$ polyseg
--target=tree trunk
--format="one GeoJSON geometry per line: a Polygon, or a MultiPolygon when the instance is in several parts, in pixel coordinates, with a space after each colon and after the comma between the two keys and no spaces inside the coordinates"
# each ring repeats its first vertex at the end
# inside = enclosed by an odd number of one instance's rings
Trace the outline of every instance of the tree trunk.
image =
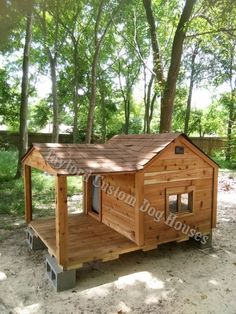
{"type": "Polygon", "coordinates": [[[145,66],[143,66],[144,76],[144,93],[143,98],[145,110],[144,115],[144,120],[143,133],[146,133],[147,127],[147,116],[148,112],[147,103],[147,79],[146,70],[145,66]]]}
{"type": "Polygon", "coordinates": [[[29,58],[31,45],[32,35],[33,13],[33,3],[31,2],[27,13],[27,17],[26,30],[24,50],[23,58],[22,73],[21,95],[20,114],[20,127],[19,134],[20,132],[19,154],[18,163],[16,175],[16,178],[18,178],[22,175],[21,158],[28,148],[28,129],[27,125],[28,115],[28,100],[29,78],[29,58]]]}
{"type": "Polygon", "coordinates": [[[87,143],[91,143],[93,127],[94,111],[96,102],[97,84],[97,67],[99,52],[100,49],[97,46],[97,48],[94,55],[93,60],[91,72],[91,90],[89,104],[88,118],[87,123],[86,142],[87,143]]]}
{"type": "Polygon", "coordinates": [[[97,84],[97,66],[99,58],[99,54],[101,46],[103,39],[104,38],[106,33],[106,28],[103,34],[100,38],[101,39],[98,38],[99,30],[99,26],[102,14],[103,7],[104,3],[104,0],[101,0],[99,6],[96,18],[96,21],[94,31],[95,53],[94,51],[93,58],[91,72],[91,87],[89,103],[88,116],[87,122],[86,143],[91,143],[93,127],[94,113],[95,106],[96,102],[97,84]]]}
{"type": "Polygon", "coordinates": [[[106,117],[105,99],[105,97],[104,92],[102,87],[100,90],[101,100],[101,111],[102,121],[101,125],[102,129],[101,130],[102,138],[102,142],[105,143],[106,141],[107,132],[106,117]]]}
{"type": "Polygon", "coordinates": [[[162,62],[161,57],[160,47],[157,36],[157,32],[156,28],[155,19],[152,8],[152,0],[143,0],[143,4],[145,9],[147,21],[149,25],[150,34],[152,47],[153,55],[153,61],[154,67],[153,65],[153,70],[156,76],[156,81],[158,85],[162,88],[162,86],[164,82],[164,78],[162,62]]]}
{"type": "Polygon", "coordinates": [[[149,83],[148,90],[147,100],[145,112],[146,128],[146,132],[150,134],[150,128],[153,112],[154,107],[153,106],[157,95],[155,91],[155,93],[153,98],[151,102],[151,89],[153,82],[154,78],[157,88],[158,86],[161,96],[162,94],[165,83],[164,73],[163,71],[162,58],[160,49],[160,45],[158,39],[156,26],[155,19],[152,7],[152,0],[143,0],[143,4],[145,9],[147,21],[149,26],[153,56],[153,72],[155,73],[155,77],[153,74],[149,83]]]}
{"type": "Polygon", "coordinates": [[[100,2],[97,14],[94,33],[95,47],[95,51],[93,57],[92,67],[91,72],[91,88],[89,106],[87,122],[87,126],[86,139],[85,138],[86,143],[91,143],[93,129],[94,111],[96,102],[97,86],[97,69],[101,47],[104,41],[107,32],[112,23],[114,15],[118,12],[119,6],[115,12],[113,12],[113,16],[109,19],[104,29],[104,30],[100,36],[98,35],[102,32],[99,30],[99,26],[102,14],[103,7],[105,2],[104,0],[100,0],[100,2]]]}
{"type": "Polygon", "coordinates": [[[191,70],[190,79],[188,96],[187,103],[186,113],[185,118],[184,133],[187,134],[188,134],[188,130],[190,117],[191,108],[192,96],[194,83],[195,75],[195,60],[198,53],[198,45],[196,45],[193,52],[191,60],[191,70]]]}
{"type": "Polygon", "coordinates": [[[234,104],[232,103],[229,110],[229,116],[227,130],[227,147],[226,149],[225,160],[229,162],[231,161],[232,143],[232,132],[233,126],[234,112],[233,108],[234,104]]]}
{"type": "Polygon", "coordinates": [[[53,46],[54,53],[52,53],[47,43],[47,37],[48,35],[46,19],[47,6],[48,2],[44,0],[43,2],[42,21],[42,30],[44,38],[44,47],[47,53],[48,58],[50,67],[50,73],[52,85],[52,89],[51,94],[52,92],[53,112],[53,119],[52,142],[54,143],[58,143],[59,141],[59,111],[58,96],[57,91],[58,93],[57,80],[57,61],[58,47],[59,41],[58,43],[59,25],[59,2],[58,0],[54,3],[55,5],[55,31],[53,35],[54,35],[54,48],[53,46]]]}
{"type": "Polygon", "coordinates": [[[150,107],[150,111],[148,121],[147,129],[147,133],[150,133],[151,129],[150,130],[151,125],[151,122],[153,117],[154,105],[156,101],[157,95],[157,94],[155,91],[154,94],[151,100],[150,107]]]}
{"type": "Polygon", "coordinates": [[[130,94],[128,93],[126,97],[126,101],[124,102],[125,108],[125,119],[124,132],[125,134],[129,134],[130,117],[130,105],[131,101],[130,98],[130,94]]]}
{"type": "Polygon", "coordinates": [[[53,58],[50,52],[49,57],[50,65],[50,69],[52,85],[52,90],[53,110],[53,122],[52,141],[54,143],[58,143],[59,141],[59,113],[57,91],[57,77],[56,70],[57,62],[57,58],[56,53],[54,57],[53,58]]]}
{"type": "Polygon", "coordinates": [[[235,102],[234,104],[235,99],[236,87],[235,85],[233,72],[234,66],[235,44],[231,47],[230,56],[230,80],[231,96],[231,100],[229,110],[229,115],[227,131],[227,145],[225,157],[225,160],[229,162],[231,161],[232,146],[233,136],[232,137],[233,128],[235,121],[236,117],[235,108],[235,102]]]}
{"type": "Polygon", "coordinates": [[[150,131],[150,127],[152,118],[152,113],[153,109],[151,105],[152,102],[151,95],[153,83],[155,78],[154,75],[152,75],[148,85],[147,98],[147,110],[146,127],[146,131],[149,135],[150,131]]]}
{"type": "Polygon", "coordinates": [[[167,79],[161,99],[161,107],[160,130],[161,133],[166,132],[171,132],[173,110],[174,102],[176,91],[176,84],[179,72],[182,54],[183,49],[183,45],[186,34],[187,28],[187,23],[189,22],[192,12],[196,0],[186,0],[185,5],[180,18],[175,34],[172,47],[171,60],[167,79]]]}
{"type": "Polygon", "coordinates": [[[155,101],[156,101],[157,94],[154,90],[154,94],[152,97],[152,88],[155,77],[155,75],[152,75],[148,84],[147,86],[146,81],[145,82],[144,90],[145,88],[144,97],[145,112],[144,119],[144,126],[143,133],[145,133],[149,134],[151,130],[151,123],[153,115],[155,101]],[[147,92],[146,90],[147,88],[147,92]]]}
{"type": "Polygon", "coordinates": [[[234,104],[235,99],[235,95],[236,89],[234,88],[233,87],[233,76],[231,76],[231,100],[229,110],[228,120],[227,133],[227,144],[225,156],[225,160],[229,162],[231,161],[232,149],[232,145],[234,144],[235,140],[233,137],[233,129],[235,122],[236,117],[235,106],[235,102],[234,104]]]}
{"type": "Polygon", "coordinates": [[[78,68],[78,52],[77,45],[75,42],[74,51],[74,89],[73,106],[74,110],[73,129],[73,143],[77,143],[78,139],[78,91],[79,87],[78,68]]]}

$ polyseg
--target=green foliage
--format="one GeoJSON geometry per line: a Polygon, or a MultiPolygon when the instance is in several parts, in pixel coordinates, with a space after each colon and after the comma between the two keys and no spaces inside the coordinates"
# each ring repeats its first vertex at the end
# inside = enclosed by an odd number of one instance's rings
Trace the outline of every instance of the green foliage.
{"type": "Polygon", "coordinates": [[[221,136],[225,134],[225,127],[227,120],[227,111],[223,109],[225,108],[219,103],[215,103],[213,102],[209,108],[205,113],[203,116],[203,122],[204,134],[208,134],[221,136]]]}
{"type": "Polygon", "coordinates": [[[17,152],[15,151],[8,151],[0,150],[0,182],[6,181],[9,179],[14,177],[16,169],[17,152]]]}
{"type": "Polygon", "coordinates": [[[209,106],[210,107],[204,110],[200,109],[198,109],[192,110],[191,115],[189,129],[189,133],[192,134],[196,134],[196,133],[200,136],[214,135],[219,136],[225,136],[226,134],[227,111],[225,109],[222,105],[222,104],[216,101],[209,106]]]}
{"type": "Polygon", "coordinates": [[[174,108],[173,119],[173,130],[177,132],[183,132],[184,128],[184,124],[186,108],[187,98],[187,94],[188,92],[186,88],[178,88],[176,92],[175,104],[174,108]]]}
{"type": "Polygon", "coordinates": [[[218,163],[221,169],[229,169],[236,170],[236,158],[235,158],[230,161],[225,160],[225,152],[223,151],[221,152],[217,152],[217,153],[215,152],[212,157],[215,162],[218,163]]]}
{"type": "MultiPolygon", "coordinates": [[[[78,1],[41,0],[34,3],[33,41],[30,56],[31,71],[30,80],[30,100],[29,130],[38,131],[46,126],[52,119],[52,97],[47,95],[43,100],[34,94],[34,86],[40,74],[50,77],[50,68],[48,60],[48,47],[53,57],[57,55],[57,75],[60,122],[72,129],[74,114],[74,101],[77,78],[79,91],[84,91],[78,98],[78,142],[84,141],[86,131],[88,107],[90,98],[92,57],[94,53],[95,41],[94,33],[96,16],[100,0],[78,1]],[[46,33],[43,23],[43,9],[45,9],[45,19],[46,33]],[[59,23],[55,23],[57,15],[59,23]]],[[[144,113],[143,91],[136,91],[143,84],[144,68],[146,68],[147,82],[153,65],[150,36],[145,12],[141,1],[133,0],[129,1],[105,0],[99,28],[100,37],[112,14],[112,22],[106,34],[104,42],[99,53],[99,60],[97,70],[97,92],[93,133],[95,141],[103,141],[115,134],[123,132],[125,128],[125,101],[123,95],[129,100],[130,107],[128,133],[142,133],[144,113]],[[136,93],[140,94],[139,101],[133,99],[136,93]]],[[[183,131],[187,102],[192,57],[196,46],[199,48],[195,62],[194,87],[205,87],[216,85],[234,83],[235,71],[235,6],[233,0],[211,1],[200,0],[196,2],[193,14],[188,26],[188,31],[184,44],[181,72],[178,81],[173,116],[173,131],[183,131]]],[[[20,80],[19,82],[22,65],[22,40],[25,34],[26,11],[28,0],[20,1],[5,1],[1,1],[0,16],[1,53],[6,64],[5,68],[0,70],[0,122],[15,130],[19,127],[20,80]]],[[[165,75],[170,64],[171,50],[175,30],[185,1],[169,0],[151,0],[156,23],[161,56],[165,75]]],[[[189,124],[190,134],[197,134],[203,136],[208,134],[226,135],[228,114],[230,106],[228,96],[224,96],[218,103],[215,99],[209,109],[191,111],[189,124]]],[[[159,94],[155,102],[151,131],[157,133],[160,117],[159,91],[154,83],[150,95],[154,95],[154,88],[159,94]]]]}
{"type": "Polygon", "coordinates": [[[48,101],[43,99],[41,100],[40,100],[38,104],[35,105],[30,108],[30,117],[29,130],[36,132],[45,127],[50,120],[51,122],[51,118],[52,116],[51,111],[47,110],[49,109],[48,101]]]}
{"type": "Polygon", "coordinates": [[[19,124],[19,110],[18,103],[20,99],[19,93],[16,92],[16,88],[11,86],[9,83],[9,76],[6,70],[0,68],[0,123],[4,123],[12,128],[17,128],[19,124]]]}
{"type": "MultiPolygon", "coordinates": [[[[24,196],[23,179],[14,179],[17,163],[17,157],[18,153],[15,151],[0,151],[0,188],[1,192],[0,205],[0,214],[16,214],[23,215],[24,211],[24,196]]],[[[54,186],[55,180],[53,176],[47,175],[37,170],[33,170],[32,177],[32,184],[33,206],[34,213],[41,216],[53,215],[55,206],[55,199],[54,186]]],[[[79,181],[77,177],[68,178],[68,196],[80,193],[82,188],[80,179],[79,181]]]]}
{"type": "Polygon", "coordinates": [[[0,214],[15,214],[22,213],[24,208],[23,199],[23,187],[22,180],[14,180],[14,176],[16,171],[17,161],[17,151],[0,151],[0,188],[1,192],[0,205],[0,214]]]}

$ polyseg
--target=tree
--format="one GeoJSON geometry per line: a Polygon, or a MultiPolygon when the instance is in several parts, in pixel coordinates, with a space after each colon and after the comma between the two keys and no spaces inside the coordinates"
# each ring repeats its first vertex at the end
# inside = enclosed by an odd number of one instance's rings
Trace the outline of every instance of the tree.
{"type": "MultiPolygon", "coordinates": [[[[86,140],[87,144],[91,142],[93,126],[94,110],[96,102],[97,84],[97,68],[99,60],[100,52],[105,39],[107,33],[112,24],[114,16],[118,11],[120,7],[118,6],[115,10],[114,8],[112,13],[105,22],[105,26],[102,26],[102,18],[103,12],[105,8],[105,0],[100,0],[97,11],[96,16],[94,27],[94,52],[92,56],[91,73],[91,80],[90,84],[91,84],[90,92],[89,105],[87,123],[86,140]]],[[[107,9],[109,13],[111,9],[109,5],[111,3],[107,3],[106,11],[107,9]]]]}
{"type": "Polygon", "coordinates": [[[184,133],[187,134],[188,134],[188,129],[190,117],[191,109],[192,96],[195,78],[196,70],[196,58],[199,52],[199,46],[198,41],[194,46],[191,58],[190,69],[189,89],[188,95],[186,112],[185,116],[184,133]]]}
{"type": "MultiPolygon", "coordinates": [[[[30,89],[28,93],[32,99],[29,103],[28,125],[30,130],[39,130],[53,120],[54,141],[58,141],[59,123],[63,124],[69,132],[73,132],[73,142],[84,141],[86,136],[86,141],[104,141],[115,133],[140,133],[140,126],[145,133],[170,130],[170,119],[174,131],[184,130],[189,134],[198,132],[202,135],[210,133],[224,134],[216,125],[217,117],[205,110],[200,112],[191,108],[192,90],[197,87],[219,86],[223,84],[232,85],[231,95],[234,89],[235,61],[230,57],[236,54],[232,49],[235,38],[234,0],[201,0],[196,3],[192,0],[178,1],[148,0],[138,1],[98,0],[81,1],[41,0],[33,5],[36,18],[33,27],[33,40],[30,52],[33,76],[30,80],[30,89]],[[42,75],[52,80],[51,94],[43,96],[33,94],[38,79],[42,80],[42,75]],[[230,83],[230,67],[232,71],[232,84],[230,83]]],[[[15,129],[19,123],[19,106],[17,102],[20,78],[18,76],[21,64],[17,53],[23,41],[24,28],[22,12],[17,9],[30,0],[12,1],[5,0],[1,2],[3,12],[0,13],[1,54],[4,59],[3,72],[0,76],[0,107],[1,121],[15,129]],[[15,23],[12,27],[11,20],[15,23]]],[[[235,108],[228,99],[221,99],[228,116],[228,124],[229,143],[234,141],[235,108]]]]}
{"type": "Polygon", "coordinates": [[[61,0],[53,0],[49,2],[45,0],[43,0],[42,5],[39,6],[40,13],[39,11],[38,17],[41,23],[40,24],[43,37],[43,46],[49,61],[51,82],[52,82],[52,101],[53,121],[52,142],[58,143],[59,139],[59,133],[60,115],[58,95],[57,67],[58,62],[58,58],[59,52],[62,46],[67,35],[67,33],[61,31],[60,26],[59,20],[60,16],[61,0]]]}
{"type": "Polygon", "coordinates": [[[173,40],[171,54],[170,63],[166,80],[165,80],[163,71],[162,58],[155,22],[154,14],[152,7],[152,0],[143,0],[144,7],[146,12],[147,21],[149,25],[152,47],[153,53],[154,71],[156,78],[156,82],[159,86],[161,91],[161,107],[160,128],[160,132],[170,132],[171,130],[174,101],[176,90],[176,84],[179,72],[184,40],[186,36],[188,25],[193,9],[196,0],[186,0],[185,4],[180,17],[175,33],[173,40]]]}
{"type": "Polygon", "coordinates": [[[220,100],[224,106],[228,113],[227,124],[227,132],[226,132],[228,140],[227,143],[227,148],[225,153],[225,157],[226,161],[231,161],[233,152],[233,148],[235,141],[235,133],[234,129],[236,124],[236,84],[235,80],[236,70],[235,71],[236,61],[235,57],[236,49],[236,25],[234,17],[236,13],[235,3],[231,1],[225,3],[223,2],[224,5],[219,7],[217,11],[218,15],[219,32],[212,34],[213,42],[213,46],[215,59],[215,63],[212,69],[213,75],[213,81],[215,86],[219,86],[223,84],[228,87],[228,92],[223,93],[220,100]]]}
{"type": "Polygon", "coordinates": [[[232,157],[233,151],[233,147],[235,147],[235,134],[236,116],[236,89],[234,86],[231,90],[231,92],[223,94],[220,100],[224,106],[227,110],[228,114],[227,120],[227,137],[228,141],[227,142],[227,146],[225,156],[225,160],[230,162],[233,156],[232,157]]]}
{"type": "Polygon", "coordinates": [[[146,133],[150,133],[151,129],[151,123],[153,116],[154,109],[154,105],[156,101],[158,94],[155,90],[153,91],[152,92],[155,78],[154,74],[151,74],[151,76],[149,81],[147,84],[147,79],[146,68],[144,68],[144,104],[145,108],[144,121],[144,125],[143,132],[146,133]]]}
{"type": "Polygon", "coordinates": [[[94,132],[97,138],[101,138],[103,144],[107,139],[110,134],[114,132],[114,134],[118,131],[120,133],[122,129],[122,117],[121,113],[118,119],[119,111],[116,105],[113,93],[114,93],[112,82],[107,72],[100,72],[98,82],[98,88],[97,111],[95,111],[94,128],[94,132]],[[114,131],[113,120],[116,116],[116,130],[114,131]]]}
{"type": "Polygon", "coordinates": [[[67,59],[70,63],[72,68],[71,72],[71,77],[73,77],[69,81],[73,88],[73,94],[72,98],[73,106],[73,143],[76,143],[78,140],[78,130],[79,108],[79,89],[81,89],[81,84],[83,79],[84,73],[87,69],[86,66],[88,62],[85,58],[85,51],[87,47],[85,46],[86,37],[89,33],[89,26],[91,18],[91,15],[87,14],[87,21],[85,15],[85,4],[82,0],[76,3],[73,1],[67,1],[65,5],[64,9],[60,18],[60,23],[68,34],[69,39],[71,40],[71,44],[67,47],[67,51],[64,49],[67,59]],[[71,57],[69,56],[71,53],[71,57]]]}
{"type": "Polygon", "coordinates": [[[9,75],[6,70],[7,69],[1,69],[0,67],[0,123],[7,125],[7,126],[16,130],[19,129],[19,115],[18,104],[20,101],[20,96],[16,88],[16,84],[12,85],[9,82],[9,75]]]}
{"type": "Polygon", "coordinates": [[[118,63],[118,69],[119,85],[121,93],[123,100],[125,116],[124,129],[124,133],[127,134],[129,133],[130,115],[131,110],[132,94],[132,89],[136,80],[137,80],[140,69],[140,65],[137,66],[137,65],[133,63],[131,58],[130,60],[129,56],[128,55],[126,60],[119,58],[118,63]],[[124,84],[121,82],[124,81],[124,84]],[[122,74],[124,75],[122,78],[122,74]],[[135,66],[135,71],[134,69],[135,66]]]}
{"type": "Polygon", "coordinates": [[[22,76],[21,93],[20,116],[20,132],[19,153],[18,164],[17,168],[16,177],[20,177],[21,173],[21,157],[26,151],[28,147],[28,130],[27,126],[28,116],[28,100],[29,78],[29,59],[31,43],[32,35],[33,13],[33,1],[29,0],[29,4],[27,14],[26,31],[24,49],[22,69],[22,76]]]}

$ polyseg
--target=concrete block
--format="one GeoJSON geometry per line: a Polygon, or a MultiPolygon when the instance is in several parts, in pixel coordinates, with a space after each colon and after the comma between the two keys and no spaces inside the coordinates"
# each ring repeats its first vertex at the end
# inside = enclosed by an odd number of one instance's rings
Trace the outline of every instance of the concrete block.
{"type": "Polygon", "coordinates": [[[46,269],[48,277],[52,283],[55,288],[57,292],[67,290],[72,288],[75,287],[76,283],[76,271],[75,269],[63,271],[61,267],[59,266],[58,265],[55,258],[50,256],[51,255],[47,255],[46,258],[46,269]]]}
{"type": "Polygon", "coordinates": [[[204,234],[201,239],[198,240],[200,241],[197,241],[193,238],[191,238],[191,242],[193,242],[197,247],[201,249],[210,248],[212,247],[212,232],[211,230],[208,234],[204,234]]]}
{"type": "Polygon", "coordinates": [[[211,233],[204,235],[208,237],[206,241],[206,243],[202,243],[200,242],[199,246],[201,249],[210,248],[212,247],[212,231],[210,232],[211,233]]]}
{"type": "Polygon", "coordinates": [[[26,232],[27,238],[26,240],[30,248],[35,251],[36,250],[41,250],[46,248],[45,244],[44,244],[40,238],[36,236],[34,232],[31,228],[27,228],[26,232]]]}

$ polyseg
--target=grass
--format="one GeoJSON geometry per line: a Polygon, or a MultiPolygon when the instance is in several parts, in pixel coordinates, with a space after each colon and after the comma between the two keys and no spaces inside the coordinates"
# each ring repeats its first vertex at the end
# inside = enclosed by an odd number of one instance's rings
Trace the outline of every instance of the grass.
{"type": "MultiPolygon", "coordinates": [[[[14,179],[17,163],[17,151],[0,151],[0,214],[23,215],[24,211],[24,194],[23,179],[14,179]]],[[[53,215],[55,206],[54,177],[33,169],[32,174],[32,185],[33,211],[39,216],[53,215]]],[[[68,177],[68,197],[81,192],[81,181],[76,177],[68,177]]]]}

